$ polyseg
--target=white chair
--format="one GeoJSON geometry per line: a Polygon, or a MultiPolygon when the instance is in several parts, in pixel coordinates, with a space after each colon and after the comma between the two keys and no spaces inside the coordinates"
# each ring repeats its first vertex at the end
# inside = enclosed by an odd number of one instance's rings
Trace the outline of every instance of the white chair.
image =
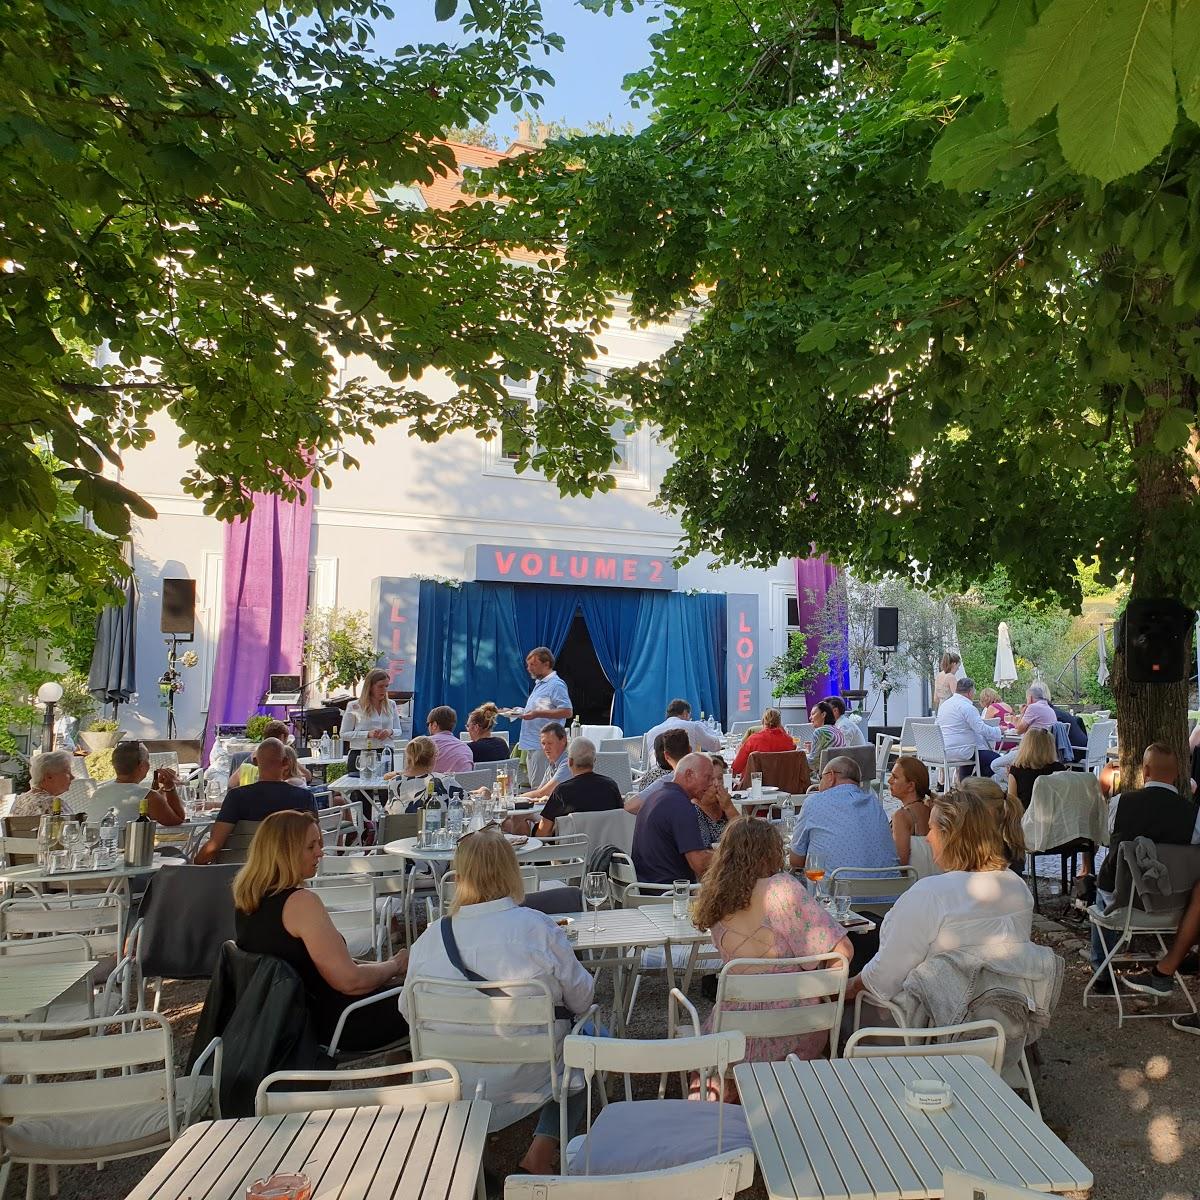
{"type": "Polygon", "coordinates": [[[552,886],[581,886],[586,869],[589,848],[587,834],[573,833],[543,838],[541,849],[523,852],[521,859],[522,865],[536,867],[539,888],[544,888],[548,883],[552,886]]]}
{"type": "Polygon", "coordinates": [[[631,852],[633,835],[636,819],[635,815],[620,808],[608,811],[571,813],[560,816],[554,824],[559,836],[585,835],[589,847],[596,849],[611,845],[627,854],[631,852]]]}
{"type": "Polygon", "coordinates": [[[791,958],[732,959],[724,965],[718,977],[716,1000],[710,1018],[713,1033],[739,1030],[748,1037],[799,1037],[824,1031],[829,1032],[829,1056],[836,1058],[849,971],[848,959],[834,953],[791,958]],[[743,1007],[765,1003],[780,1005],[771,1008],[743,1007]]]}
{"type": "MultiPolygon", "coordinates": [[[[547,1069],[547,1084],[537,1096],[526,1093],[531,1111],[550,1098],[560,1099],[562,1078],[555,1032],[554,1001],[546,984],[540,980],[457,981],[419,977],[406,981],[405,987],[412,1056],[414,1060],[444,1059],[461,1068],[463,1063],[483,1067],[494,1065],[544,1064],[547,1069]]],[[[594,1011],[594,1007],[575,1025],[577,1030],[594,1011]]]]}
{"type": "Polygon", "coordinates": [[[847,1040],[841,1053],[844,1058],[951,1056],[975,1055],[981,1058],[998,1073],[1003,1067],[1006,1041],[1003,1029],[997,1021],[983,1020],[948,1026],[907,1029],[884,1027],[870,1027],[856,1030],[847,1040]]]}
{"type": "Polygon", "coordinates": [[[834,869],[825,881],[830,895],[835,896],[845,894],[855,898],[853,902],[877,912],[889,909],[898,897],[919,880],[919,872],[912,865],[883,868],[843,866],[834,869]]]}
{"type": "Polygon", "coordinates": [[[157,752],[148,752],[148,759],[150,772],[160,768],[166,768],[177,772],[180,764],[179,756],[177,751],[161,751],[157,752]]]}
{"type": "Polygon", "coordinates": [[[407,1064],[338,1071],[279,1071],[265,1077],[258,1086],[255,1098],[255,1115],[261,1117],[288,1113],[387,1105],[404,1106],[455,1102],[461,1099],[461,1079],[457,1069],[446,1060],[426,1060],[407,1064]],[[326,1088],[305,1087],[299,1090],[272,1090],[276,1085],[289,1083],[308,1084],[326,1084],[326,1088]],[[345,1088],[344,1083],[373,1080],[374,1085],[345,1088]],[[412,1078],[418,1075],[427,1077],[419,1080],[412,1078]],[[428,1078],[436,1072],[439,1078],[428,1078]]]}
{"type": "Polygon", "coordinates": [[[643,737],[618,737],[617,738],[605,739],[597,743],[597,751],[606,753],[625,752],[634,768],[640,768],[643,764],[643,737]]]}
{"type": "Polygon", "coordinates": [[[941,728],[931,721],[927,722],[913,719],[911,730],[916,757],[927,767],[932,778],[936,778],[935,771],[940,772],[944,789],[949,789],[957,779],[959,768],[970,767],[975,774],[979,774],[979,754],[976,746],[968,756],[951,755],[946,748],[941,728]]]}
{"type": "Polygon", "coordinates": [[[509,1175],[505,1181],[504,1200],[732,1200],[739,1192],[752,1186],[754,1180],[755,1160],[752,1150],[741,1150],[675,1168],[659,1171],[588,1177],[509,1175]]]}
{"type": "Polygon", "coordinates": [[[919,724],[933,724],[937,721],[935,716],[920,716],[906,717],[902,724],[898,745],[895,750],[899,755],[911,754],[915,753],[915,736],[913,732],[914,727],[919,724]]]}
{"type": "Polygon", "coordinates": [[[884,797],[887,791],[887,778],[890,772],[892,747],[896,744],[897,739],[894,735],[886,734],[877,734],[875,748],[875,789],[880,798],[884,797]]]}
{"type": "Polygon", "coordinates": [[[177,1079],[171,1029],[165,1018],[156,1013],[139,1011],[87,1021],[49,1025],[21,1023],[4,1026],[6,1038],[0,1044],[0,1145],[5,1155],[0,1171],[0,1195],[4,1194],[13,1163],[28,1164],[27,1198],[35,1195],[37,1166],[48,1166],[52,1194],[57,1194],[57,1166],[68,1164],[97,1163],[143,1155],[169,1145],[194,1117],[204,1114],[220,1094],[221,1042],[216,1038],[204,1049],[189,1075],[177,1079]],[[213,1065],[212,1078],[201,1073],[211,1058],[213,1065]]]}
{"type": "Polygon", "coordinates": [[[375,848],[355,848],[344,853],[325,854],[318,866],[318,876],[326,879],[339,878],[344,882],[350,882],[345,877],[350,876],[357,880],[369,880],[374,893],[382,950],[385,955],[392,954],[391,917],[402,906],[406,885],[405,860],[375,848]]]}
{"type": "Polygon", "coordinates": [[[950,1169],[946,1169],[943,1174],[944,1200],[1026,1200],[1026,1198],[1045,1198],[1044,1192],[1030,1190],[1020,1186],[1003,1183],[950,1169]]]}
{"type": "Polygon", "coordinates": [[[1108,751],[1115,741],[1117,729],[1117,721],[1107,719],[1098,719],[1089,728],[1084,760],[1068,764],[1069,769],[1093,773],[1098,776],[1108,760],[1108,751]]]}
{"type": "Polygon", "coordinates": [[[634,885],[638,883],[637,875],[630,854],[618,850],[612,856],[609,867],[609,875],[614,903],[614,907],[623,906],[622,898],[629,886],[634,885]]]}
{"type": "Polygon", "coordinates": [[[481,764],[480,769],[457,771],[451,777],[467,792],[472,792],[485,787],[490,789],[494,784],[496,771],[481,764]]]}
{"type": "MultiPolygon", "coordinates": [[[[457,872],[448,869],[438,881],[436,899],[431,897],[427,903],[427,914],[430,921],[447,911],[454,898],[456,889],[457,872]]],[[[527,894],[538,891],[539,886],[539,868],[522,864],[519,868],[523,887],[527,894]]]]}
{"type": "MultiPolygon", "coordinates": [[[[672,969],[684,972],[679,987],[685,995],[697,970],[710,974],[721,969],[722,961],[714,945],[710,941],[706,943],[672,944],[670,948],[672,969]]],[[[626,1021],[631,1023],[642,980],[646,975],[666,973],[666,947],[651,946],[637,949],[629,963],[632,982],[629,993],[626,1021]]],[[[668,905],[672,903],[673,885],[642,884],[634,882],[625,885],[619,895],[621,907],[638,908],[654,905],[668,905]]],[[[699,894],[700,884],[690,884],[689,891],[693,900],[699,894]]]]}
{"type": "Polygon", "coordinates": [[[738,721],[731,723],[729,731],[729,736],[735,738],[739,738],[746,733],[760,727],[761,721],[738,721]]]}
{"type": "Polygon", "coordinates": [[[811,741],[815,734],[815,726],[809,722],[789,724],[784,726],[785,731],[788,735],[801,741],[811,741]]]}
{"type": "Polygon", "coordinates": [[[86,940],[92,957],[98,959],[120,955],[125,945],[128,905],[125,896],[119,893],[87,893],[80,895],[45,894],[39,897],[21,897],[0,902],[0,940],[21,937],[45,937],[60,934],[79,934],[86,940]]]}
{"type": "Polygon", "coordinates": [[[336,804],[318,813],[318,820],[322,833],[323,846],[328,850],[344,846],[351,840],[361,844],[361,836],[363,829],[363,812],[361,804],[336,804]]]}
{"type": "Polygon", "coordinates": [[[699,1036],[653,1040],[568,1036],[563,1043],[564,1069],[582,1071],[588,1099],[585,1133],[570,1139],[565,1088],[560,1098],[560,1140],[563,1169],[566,1175],[604,1176],[674,1168],[731,1151],[752,1149],[745,1115],[740,1106],[724,1104],[722,1087],[717,1088],[717,1100],[696,1102],[663,1098],[667,1073],[699,1072],[703,1097],[709,1075],[723,1081],[732,1066],[745,1056],[745,1034],[735,1030],[699,1036]],[[625,1075],[626,1100],[608,1103],[604,1087],[597,1089],[601,1107],[593,1121],[592,1082],[598,1072],[625,1075]],[[659,1099],[631,1100],[630,1075],[660,1074],[659,1099]]]}
{"type": "MultiPolygon", "coordinates": [[[[133,989],[132,957],[126,955],[110,970],[98,992],[93,979],[85,977],[29,1020],[56,1024],[90,1020],[97,1017],[114,1016],[129,1008],[133,989]]],[[[93,954],[86,938],[77,932],[49,936],[27,937],[0,942],[0,960],[7,960],[6,971],[19,971],[20,965],[85,962],[93,961],[93,954]]]]}
{"type": "MultiPolygon", "coordinates": [[[[30,838],[15,836],[0,836],[0,866],[32,865],[38,861],[39,847],[36,837],[30,838]]],[[[13,885],[3,884],[0,888],[7,890],[13,885]]],[[[30,887],[22,890],[36,891],[30,887]]]]}
{"type": "Polygon", "coordinates": [[[370,879],[352,878],[336,875],[331,876],[318,874],[310,882],[310,887],[319,894],[334,926],[346,941],[349,952],[355,957],[371,955],[378,960],[382,960],[383,942],[375,899],[374,885],[370,879]]]}
{"type": "Polygon", "coordinates": [[[1021,821],[1029,860],[1030,883],[1033,890],[1035,909],[1040,909],[1039,881],[1036,868],[1038,855],[1054,855],[1060,858],[1063,894],[1067,895],[1069,876],[1073,877],[1076,857],[1080,852],[1090,853],[1107,840],[1108,806],[1102,795],[1097,776],[1089,772],[1062,771],[1037,778],[1034,782],[1030,804],[1021,821]]]}
{"type": "Polygon", "coordinates": [[[621,794],[624,795],[633,790],[632,770],[629,755],[623,752],[597,751],[594,769],[596,774],[606,776],[615,781],[621,794]]]}
{"type": "Polygon", "coordinates": [[[624,739],[624,734],[622,728],[616,725],[589,725],[585,724],[580,727],[580,736],[590,740],[598,748],[604,742],[624,739]]]}

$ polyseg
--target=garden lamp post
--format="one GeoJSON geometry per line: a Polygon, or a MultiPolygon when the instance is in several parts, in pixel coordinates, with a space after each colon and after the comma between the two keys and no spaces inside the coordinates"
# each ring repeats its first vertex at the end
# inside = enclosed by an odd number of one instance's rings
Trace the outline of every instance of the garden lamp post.
{"type": "Polygon", "coordinates": [[[44,713],[42,730],[41,751],[46,752],[53,750],[54,746],[55,705],[62,699],[63,689],[60,683],[51,681],[42,684],[38,689],[37,698],[44,706],[44,713]]]}

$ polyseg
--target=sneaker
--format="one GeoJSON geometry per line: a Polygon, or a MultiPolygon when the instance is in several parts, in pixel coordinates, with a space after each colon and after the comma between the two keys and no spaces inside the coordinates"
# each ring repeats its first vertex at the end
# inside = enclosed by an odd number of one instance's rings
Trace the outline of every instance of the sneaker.
{"type": "Polygon", "coordinates": [[[1181,1031],[1196,1035],[1200,1035],[1200,1014],[1190,1014],[1178,1017],[1172,1020],[1173,1027],[1181,1031]]]}
{"type": "Polygon", "coordinates": [[[1125,974],[1122,978],[1122,983],[1129,989],[1145,995],[1158,996],[1166,996],[1172,993],[1175,985],[1173,976],[1166,976],[1151,968],[1147,968],[1125,974]]]}
{"type": "Polygon", "coordinates": [[[1110,977],[1106,974],[1095,981],[1091,988],[1091,993],[1101,995],[1110,996],[1114,995],[1114,988],[1110,977]]]}

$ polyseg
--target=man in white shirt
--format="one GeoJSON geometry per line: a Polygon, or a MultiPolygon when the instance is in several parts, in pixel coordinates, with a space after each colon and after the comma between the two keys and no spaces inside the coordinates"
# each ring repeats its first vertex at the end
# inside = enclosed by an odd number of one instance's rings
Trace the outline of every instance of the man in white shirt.
{"type": "Polygon", "coordinates": [[[844,744],[847,747],[867,746],[867,740],[861,726],[859,717],[855,714],[851,714],[844,699],[839,696],[831,696],[826,698],[837,714],[836,727],[843,732],[844,744]]]}
{"type": "Polygon", "coordinates": [[[654,763],[653,750],[655,738],[660,734],[672,729],[681,728],[687,731],[692,750],[719,751],[722,745],[721,739],[705,728],[698,722],[691,720],[691,707],[688,701],[681,699],[674,699],[667,706],[665,720],[652,728],[645,735],[642,761],[647,764],[654,763]]]}
{"type": "Polygon", "coordinates": [[[978,748],[981,775],[987,777],[992,763],[998,756],[993,748],[1000,737],[999,730],[984,723],[982,716],[974,704],[975,684],[969,676],[958,679],[956,692],[941,703],[937,711],[936,724],[942,733],[948,757],[965,759],[973,755],[978,748]]]}

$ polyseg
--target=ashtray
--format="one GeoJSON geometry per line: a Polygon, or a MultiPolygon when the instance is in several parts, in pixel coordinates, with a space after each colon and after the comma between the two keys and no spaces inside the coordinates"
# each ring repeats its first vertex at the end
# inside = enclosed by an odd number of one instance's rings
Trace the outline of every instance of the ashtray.
{"type": "Polygon", "coordinates": [[[920,1110],[933,1111],[945,1109],[952,1103],[953,1095],[948,1085],[937,1079],[916,1079],[905,1085],[905,1100],[911,1106],[920,1110]]]}

